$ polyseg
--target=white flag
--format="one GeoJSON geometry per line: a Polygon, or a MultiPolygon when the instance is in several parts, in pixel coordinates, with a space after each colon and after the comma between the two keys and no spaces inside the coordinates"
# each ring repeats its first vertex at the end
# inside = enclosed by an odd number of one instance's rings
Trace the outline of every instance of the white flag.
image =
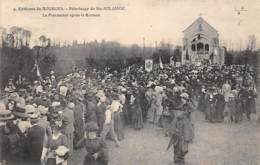
{"type": "Polygon", "coordinates": [[[162,61],[160,56],[159,59],[159,64],[161,69],[163,69],[163,66],[162,61]]]}

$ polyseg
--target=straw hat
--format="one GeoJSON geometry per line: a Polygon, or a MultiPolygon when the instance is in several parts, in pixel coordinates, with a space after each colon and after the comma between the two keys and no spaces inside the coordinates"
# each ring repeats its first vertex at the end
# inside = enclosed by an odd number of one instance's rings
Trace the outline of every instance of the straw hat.
{"type": "Polygon", "coordinates": [[[51,105],[52,107],[56,107],[61,105],[61,103],[56,101],[54,101],[51,105]]]}
{"type": "Polygon", "coordinates": [[[4,121],[8,120],[13,119],[14,116],[13,115],[11,112],[12,111],[6,110],[4,103],[0,102],[0,121],[4,121]]]}
{"type": "Polygon", "coordinates": [[[26,105],[25,107],[25,111],[27,114],[31,114],[35,113],[35,107],[32,105],[26,105]]]}
{"type": "Polygon", "coordinates": [[[10,94],[9,99],[17,101],[19,98],[19,97],[18,93],[14,92],[10,94]]]}
{"type": "Polygon", "coordinates": [[[35,112],[34,114],[30,114],[29,117],[30,117],[30,121],[33,123],[36,123],[38,121],[39,117],[35,112]]]}
{"type": "Polygon", "coordinates": [[[105,94],[103,90],[98,90],[98,93],[97,91],[96,97],[100,98],[104,96],[105,96],[105,94]]]}
{"type": "Polygon", "coordinates": [[[183,92],[184,93],[181,93],[180,97],[187,99],[189,98],[189,95],[187,93],[183,92]]]}
{"type": "Polygon", "coordinates": [[[26,118],[30,116],[27,114],[25,109],[20,107],[16,107],[18,108],[14,109],[12,113],[16,116],[22,118],[26,118]]]}
{"type": "Polygon", "coordinates": [[[231,93],[227,96],[230,98],[234,98],[236,96],[232,93],[231,93]]]}
{"type": "Polygon", "coordinates": [[[47,108],[49,107],[44,107],[46,106],[39,105],[37,109],[40,113],[42,115],[46,115],[47,114],[49,109],[47,108]]]}

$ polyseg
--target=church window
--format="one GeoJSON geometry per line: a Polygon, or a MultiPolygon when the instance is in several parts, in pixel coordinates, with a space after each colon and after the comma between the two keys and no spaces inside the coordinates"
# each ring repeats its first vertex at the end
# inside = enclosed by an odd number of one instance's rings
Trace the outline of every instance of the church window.
{"type": "Polygon", "coordinates": [[[209,51],[209,45],[207,44],[205,44],[205,50],[208,51],[209,51]]]}
{"type": "Polygon", "coordinates": [[[197,51],[202,51],[204,48],[204,44],[200,42],[200,43],[197,44],[197,51]]]}
{"type": "Polygon", "coordinates": [[[195,51],[196,50],[195,45],[196,44],[192,44],[191,47],[192,51],[195,51]]]}

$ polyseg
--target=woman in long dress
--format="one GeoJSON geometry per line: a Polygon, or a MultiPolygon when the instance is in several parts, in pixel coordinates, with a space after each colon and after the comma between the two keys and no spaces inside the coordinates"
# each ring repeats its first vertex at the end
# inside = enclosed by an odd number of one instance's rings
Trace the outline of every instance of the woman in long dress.
{"type": "Polygon", "coordinates": [[[122,110],[123,106],[118,99],[118,98],[119,97],[115,96],[113,101],[112,102],[111,107],[113,111],[114,125],[114,129],[116,134],[119,141],[124,139],[124,128],[122,118],[122,110]]]}
{"type": "Polygon", "coordinates": [[[132,107],[133,116],[132,117],[132,127],[135,129],[141,130],[139,129],[143,128],[143,120],[142,111],[140,103],[140,99],[139,97],[141,96],[135,96],[138,98],[136,98],[132,107]]]}
{"type": "Polygon", "coordinates": [[[64,146],[68,148],[68,141],[66,136],[61,133],[61,128],[57,125],[55,125],[52,127],[53,131],[53,135],[47,139],[45,141],[42,153],[41,160],[42,163],[46,163],[46,165],[55,165],[59,163],[57,161],[59,160],[61,165],[67,165],[68,153],[62,157],[62,158],[57,155],[55,151],[55,150],[59,148],[57,147],[64,146]]]}
{"type": "Polygon", "coordinates": [[[147,118],[148,116],[148,120],[150,123],[154,123],[155,114],[157,106],[156,103],[157,103],[156,96],[153,94],[151,97],[151,105],[148,111],[148,115],[147,118]]]}
{"type": "Polygon", "coordinates": [[[158,124],[162,114],[163,110],[162,101],[164,96],[163,91],[161,91],[157,93],[156,96],[156,107],[155,116],[154,120],[155,124],[158,124]]]}

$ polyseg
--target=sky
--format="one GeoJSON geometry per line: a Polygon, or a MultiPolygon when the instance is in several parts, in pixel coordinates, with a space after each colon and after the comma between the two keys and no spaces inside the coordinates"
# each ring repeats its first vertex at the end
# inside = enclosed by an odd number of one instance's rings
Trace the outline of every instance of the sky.
{"type": "MultiPolygon", "coordinates": [[[[115,0],[111,1],[105,0],[0,0],[0,26],[7,28],[14,26],[19,26],[32,31],[31,45],[36,44],[37,38],[43,34],[53,40],[68,41],[77,40],[81,42],[86,41],[86,42],[95,40],[118,41],[124,45],[128,45],[136,43],[143,46],[143,38],[145,38],[145,46],[155,46],[156,40],[159,44],[160,41],[169,42],[175,45],[181,45],[183,35],[182,31],[187,27],[201,15],[208,23],[218,30],[222,44],[230,48],[233,43],[233,48],[245,47],[249,35],[255,35],[257,39],[257,47],[260,48],[260,0],[168,0],[115,0]],[[22,7],[62,7],[66,8],[70,6],[73,7],[102,7],[123,6],[126,10],[116,11],[92,11],[87,13],[94,13],[100,14],[100,17],[63,18],[51,17],[42,17],[42,11],[37,12],[33,11],[13,11],[13,8],[22,7]],[[243,6],[246,11],[242,11],[239,16],[235,9],[239,9],[243,6]]],[[[73,13],[86,13],[83,11],[79,12],[70,12],[73,13]]],[[[44,11],[45,15],[51,11],[44,11]]],[[[55,11],[51,13],[60,13],[55,11]]]]}

